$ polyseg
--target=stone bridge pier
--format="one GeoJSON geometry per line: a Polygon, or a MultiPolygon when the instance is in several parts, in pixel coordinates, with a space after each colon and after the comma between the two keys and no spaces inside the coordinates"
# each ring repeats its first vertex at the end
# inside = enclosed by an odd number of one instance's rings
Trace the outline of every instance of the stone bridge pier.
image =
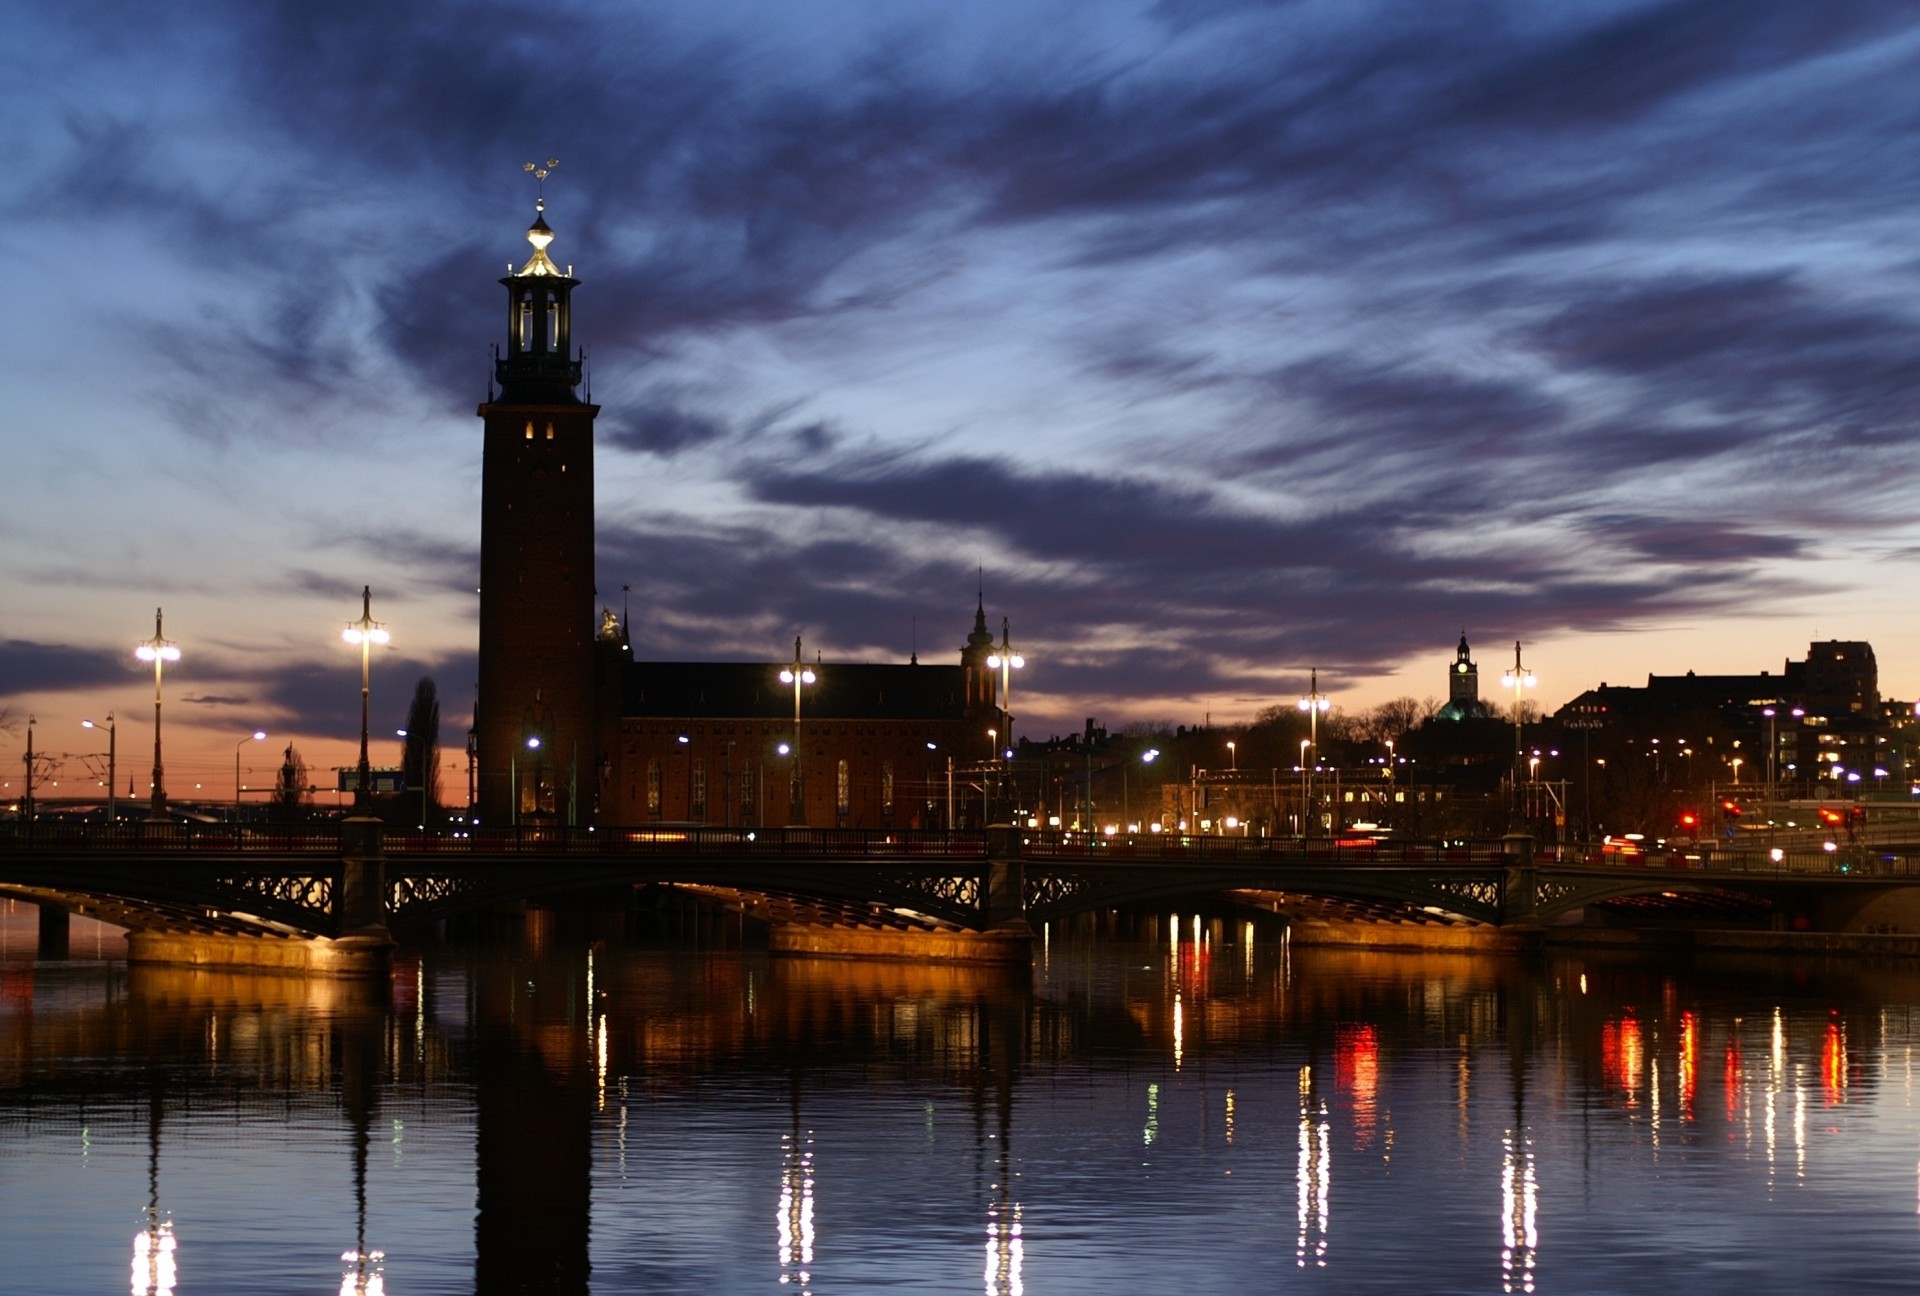
{"type": "Polygon", "coordinates": [[[340,858],[333,903],[334,935],[299,935],[265,931],[244,935],[204,932],[130,931],[127,938],[129,965],[191,966],[285,972],[351,978],[383,978],[389,975],[395,942],[387,926],[385,864],[381,822],[373,817],[354,817],[342,821],[340,858]]]}
{"type": "Polygon", "coordinates": [[[781,922],[769,928],[769,948],[773,953],[835,958],[877,958],[1030,968],[1035,933],[1026,916],[1024,875],[1020,830],[998,824],[987,829],[987,860],[978,881],[979,927],[972,929],[902,925],[898,927],[781,922]]]}

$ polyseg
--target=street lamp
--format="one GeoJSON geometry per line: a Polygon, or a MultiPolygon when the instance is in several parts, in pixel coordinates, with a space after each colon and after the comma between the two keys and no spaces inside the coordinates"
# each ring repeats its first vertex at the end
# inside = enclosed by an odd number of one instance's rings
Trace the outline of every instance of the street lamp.
{"type": "Polygon", "coordinates": [[[235,810],[234,819],[239,822],[241,808],[240,759],[240,752],[247,742],[264,740],[267,736],[264,730],[257,730],[251,734],[237,742],[235,756],[235,810]]]}
{"type": "Polygon", "coordinates": [[[1002,673],[1001,708],[1003,720],[1003,730],[1007,736],[1005,745],[1010,749],[1013,745],[1013,732],[1011,727],[1010,694],[1011,672],[1024,666],[1024,657],[1012,650],[1010,643],[1008,618],[1003,617],[1003,638],[998,650],[987,657],[988,668],[998,670],[1002,673]]]}
{"type": "Polygon", "coordinates": [[[152,662],[154,669],[155,693],[154,756],[150,804],[150,818],[157,820],[166,814],[161,732],[163,667],[166,663],[180,660],[181,654],[177,645],[165,639],[162,632],[162,610],[157,607],[155,632],[152,639],[137,644],[134,651],[138,660],[152,662]]]}
{"type": "Polygon", "coordinates": [[[1005,734],[1004,740],[997,740],[996,750],[1000,757],[1001,780],[1004,788],[1007,760],[1014,750],[1011,709],[1011,672],[1024,666],[1024,658],[1013,650],[1010,643],[1009,619],[1003,616],[1003,635],[999,649],[988,656],[987,667],[1001,671],[1002,676],[1000,693],[1002,722],[1000,732],[1005,734]]]}
{"type": "Polygon", "coordinates": [[[33,740],[36,719],[32,714],[28,716],[25,758],[25,788],[23,817],[26,822],[31,823],[35,817],[34,812],[33,786],[35,759],[33,740]]]}
{"type": "Polygon", "coordinates": [[[1308,836],[1309,791],[1310,787],[1307,759],[1307,755],[1311,740],[1303,737],[1300,741],[1299,763],[1297,767],[1300,771],[1301,791],[1300,829],[1303,840],[1308,836]]]}
{"type": "Polygon", "coordinates": [[[1230,740],[1225,743],[1230,759],[1230,772],[1237,773],[1237,747],[1234,741],[1230,740]]]}
{"type": "MultiPolygon", "coordinates": [[[[1310,692],[1298,700],[1298,708],[1309,715],[1310,735],[1307,745],[1311,746],[1314,765],[1318,763],[1317,724],[1319,715],[1330,710],[1331,702],[1329,698],[1319,693],[1317,685],[1317,668],[1310,668],[1310,692]]],[[[1311,799],[1312,780],[1311,769],[1306,762],[1305,749],[1303,745],[1302,767],[1303,771],[1303,836],[1307,835],[1306,805],[1311,799]]]]}
{"type": "Polygon", "coordinates": [[[804,764],[802,754],[802,692],[804,686],[814,684],[817,678],[814,672],[802,662],[802,638],[797,635],[795,641],[795,657],[791,667],[782,669],[779,674],[780,682],[792,686],[794,703],[793,745],[794,761],[790,790],[789,825],[798,822],[804,827],[806,817],[804,782],[804,764]]]}
{"type": "Polygon", "coordinates": [[[383,624],[372,620],[370,612],[370,586],[363,588],[363,615],[359,621],[347,623],[342,636],[347,644],[360,646],[362,661],[362,709],[357,783],[355,793],[354,807],[357,812],[365,812],[370,806],[371,779],[368,746],[368,725],[370,666],[370,651],[373,644],[386,644],[391,637],[383,624]]]}
{"type": "Polygon", "coordinates": [[[1523,758],[1523,698],[1525,688],[1536,686],[1537,680],[1534,674],[1524,668],[1521,658],[1521,642],[1515,641],[1515,665],[1502,675],[1502,686],[1514,688],[1515,694],[1514,712],[1515,734],[1515,753],[1514,776],[1516,813],[1521,809],[1520,771],[1523,758]]]}
{"type": "MultiPolygon", "coordinates": [[[[115,821],[117,805],[115,788],[117,776],[117,733],[114,713],[110,711],[106,716],[105,726],[109,735],[109,767],[107,805],[107,818],[109,825],[115,821]]],[[[85,719],[82,723],[84,728],[93,729],[100,727],[90,719],[85,719]]]]}
{"type": "MultiPolygon", "coordinates": [[[[517,827],[519,817],[521,800],[520,795],[520,785],[517,775],[517,763],[518,753],[516,749],[510,757],[510,782],[514,792],[510,807],[510,826],[517,827]]],[[[537,735],[526,737],[525,746],[530,752],[537,753],[541,745],[541,739],[537,735]]]]}
{"type": "MultiPolygon", "coordinates": [[[[1130,762],[1123,762],[1121,766],[1123,778],[1122,813],[1122,831],[1130,832],[1130,813],[1129,776],[1130,762]]],[[[1160,753],[1158,748],[1149,747],[1138,755],[1142,764],[1151,765],[1160,753]]]]}

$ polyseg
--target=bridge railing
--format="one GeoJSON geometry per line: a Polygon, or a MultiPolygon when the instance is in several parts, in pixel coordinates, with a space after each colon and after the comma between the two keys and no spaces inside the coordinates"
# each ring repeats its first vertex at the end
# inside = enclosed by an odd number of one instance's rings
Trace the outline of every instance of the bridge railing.
{"type": "Polygon", "coordinates": [[[15,850],[133,853],[206,853],[244,851],[338,854],[340,847],[339,827],[333,822],[295,825],[205,824],[193,822],[148,823],[143,821],[101,823],[39,821],[0,825],[0,852],[15,850]]]}
{"type": "Polygon", "coordinates": [[[389,833],[383,838],[387,852],[406,855],[437,854],[595,855],[649,853],[681,855],[817,857],[859,855],[884,856],[918,855],[983,858],[986,853],[986,833],[977,831],[776,828],[754,829],[680,825],[647,825],[628,827],[554,827],[525,825],[502,829],[480,829],[455,835],[389,833]]]}
{"type": "Polygon", "coordinates": [[[1501,840],[1399,840],[1352,835],[1302,840],[1296,837],[1251,838],[1172,833],[1100,835],[1028,832],[1022,835],[1021,854],[1038,858],[1082,858],[1113,861],[1136,859],[1156,861],[1256,862],[1277,860],[1335,864],[1486,864],[1504,861],[1508,850],[1501,840]]]}

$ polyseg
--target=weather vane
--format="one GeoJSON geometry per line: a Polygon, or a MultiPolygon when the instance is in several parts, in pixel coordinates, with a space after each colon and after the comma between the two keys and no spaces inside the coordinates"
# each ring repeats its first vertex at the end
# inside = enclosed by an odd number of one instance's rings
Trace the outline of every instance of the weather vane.
{"type": "Polygon", "coordinates": [[[537,197],[543,200],[544,194],[543,189],[545,180],[553,169],[557,168],[559,163],[557,158],[549,158],[543,165],[530,161],[524,164],[523,170],[535,177],[537,184],[537,197]]]}

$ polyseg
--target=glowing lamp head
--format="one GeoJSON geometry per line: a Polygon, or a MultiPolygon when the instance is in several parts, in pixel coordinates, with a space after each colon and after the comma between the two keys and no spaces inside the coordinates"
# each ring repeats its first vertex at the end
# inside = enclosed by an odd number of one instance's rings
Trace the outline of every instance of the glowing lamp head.
{"type": "Polygon", "coordinates": [[[1149,764],[1153,762],[1161,752],[1156,748],[1148,748],[1141,756],[1142,761],[1149,764]]]}
{"type": "Polygon", "coordinates": [[[526,741],[526,746],[531,750],[538,749],[541,745],[541,739],[537,736],[531,736],[526,741]]]}
{"type": "Polygon", "coordinates": [[[135,653],[139,660],[149,662],[173,662],[179,660],[181,656],[179,648],[171,643],[157,646],[150,643],[144,643],[136,646],[135,653]]]}
{"type": "Polygon", "coordinates": [[[258,741],[266,740],[267,735],[264,730],[257,730],[251,736],[251,740],[258,741]]]}

